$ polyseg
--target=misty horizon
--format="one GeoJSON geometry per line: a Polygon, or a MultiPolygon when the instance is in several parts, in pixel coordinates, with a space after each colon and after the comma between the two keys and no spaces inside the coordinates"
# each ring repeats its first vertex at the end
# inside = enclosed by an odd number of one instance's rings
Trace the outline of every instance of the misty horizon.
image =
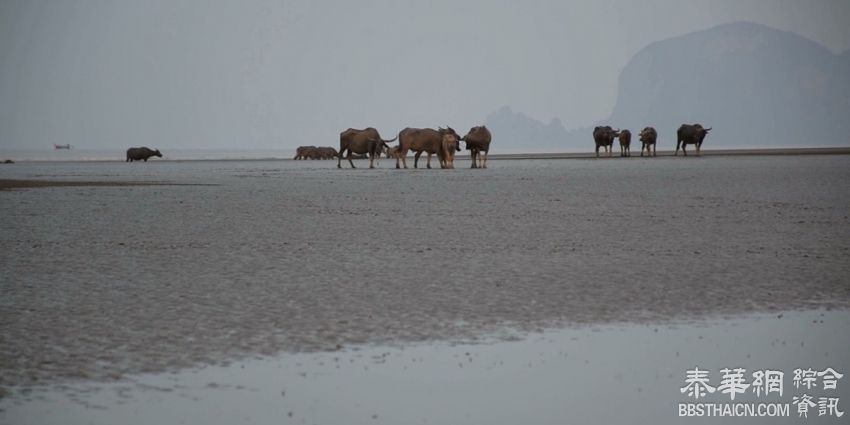
{"type": "MultiPolygon", "coordinates": [[[[374,126],[389,139],[404,127],[451,126],[462,133],[505,106],[541,123],[555,122],[566,130],[586,128],[611,117],[618,97],[620,73],[636,54],[654,43],[732,22],[749,21],[801,35],[843,56],[850,47],[850,31],[846,26],[850,5],[839,1],[810,4],[759,2],[740,5],[735,2],[685,3],[658,0],[643,6],[610,2],[572,5],[548,4],[523,5],[482,2],[449,3],[430,7],[377,2],[321,8],[310,4],[204,2],[201,6],[127,2],[95,4],[6,2],[0,15],[0,149],[37,149],[68,143],[79,149],[125,149],[131,146],[155,146],[165,149],[290,149],[300,145],[334,146],[342,129],[374,126]],[[605,31],[597,34],[594,22],[611,19],[605,31]],[[370,24],[351,27],[352,16],[370,24]]],[[[580,148],[501,144],[497,133],[495,146],[500,151],[568,151],[580,148]]],[[[841,141],[823,145],[844,146],[841,141]]]]}

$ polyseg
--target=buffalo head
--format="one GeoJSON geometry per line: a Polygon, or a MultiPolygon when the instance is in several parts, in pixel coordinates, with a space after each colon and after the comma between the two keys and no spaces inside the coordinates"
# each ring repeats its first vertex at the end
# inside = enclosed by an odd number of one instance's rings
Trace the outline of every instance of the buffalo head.
{"type": "Polygon", "coordinates": [[[444,143],[446,140],[444,135],[449,135],[453,137],[453,141],[451,142],[454,147],[456,151],[461,151],[460,141],[464,140],[456,131],[449,126],[446,126],[446,128],[438,127],[438,131],[444,136],[444,143]]]}

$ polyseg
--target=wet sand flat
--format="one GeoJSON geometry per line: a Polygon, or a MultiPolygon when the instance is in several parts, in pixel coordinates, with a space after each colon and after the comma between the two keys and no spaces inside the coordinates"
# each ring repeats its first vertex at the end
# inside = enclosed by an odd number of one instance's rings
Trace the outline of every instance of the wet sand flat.
{"type": "Polygon", "coordinates": [[[28,189],[50,187],[111,187],[134,186],[150,186],[177,185],[173,183],[161,182],[144,182],[122,181],[62,181],[40,180],[31,179],[27,180],[0,179],[0,190],[19,189],[28,189]]]}
{"type": "Polygon", "coordinates": [[[0,386],[17,387],[70,379],[116,379],[125,374],[162,371],[260,354],[336,350],[350,345],[472,339],[503,329],[524,331],[575,324],[680,320],[715,315],[850,306],[850,155],[809,155],[589,160],[497,161],[488,170],[395,170],[389,160],[381,160],[378,169],[337,170],[331,161],[276,161],[21,164],[0,169],[0,179],[71,181],[163,181],[214,186],[49,187],[0,193],[0,386]]]}
{"type": "MultiPolygon", "coordinates": [[[[176,373],[133,375],[116,382],[79,382],[55,385],[0,402],[0,423],[44,425],[185,423],[230,424],[245,422],[257,424],[406,424],[410,423],[511,425],[527,423],[560,425],[565,423],[644,424],[834,424],[842,422],[833,415],[818,416],[815,408],[801,420],[792,399],[803,394],[826,395],[844,400],[850,397],[850,386],[839,380],[835,390],[795,388],[791,380],[796,367],[845,372],[850,366],[846,351],[850,343],[850,311],[820,311],[777,314],[751,314],[724,319],[712,318],[695,324],[675,323],[661,325],[621,323],[546,330],[517,340],[470,344],[433,342],[395,347],[356,347],[334,352],[292,353],[183,370],[176,373]],[[697,365],[708,373],[709,384],[718,385],[723,367],[745,367],[748,383],[753,372],[767,368],[784,372],[784,394],[757,395],[749,388],[736,396],[734,403],[770,403],[788,405],[787,414],[758,417],[679,417],[678,404],[698,401],[681,392],[687,373],[697,365]]],[[[732,403],[729,395],[717,391],[699,400],[713,403],[732,403]]]]}

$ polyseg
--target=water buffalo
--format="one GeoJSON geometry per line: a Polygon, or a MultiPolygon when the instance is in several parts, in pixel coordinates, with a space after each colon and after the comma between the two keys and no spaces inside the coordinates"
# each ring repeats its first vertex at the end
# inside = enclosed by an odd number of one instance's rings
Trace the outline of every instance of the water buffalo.
{"type": "Polygon", "coordinates": [[[642,142],[641,151],[641,156],[644,156],[644,149],[646,149],[647,156],[656,156],[656,149],[657,131],[652,127],[645,127],[639,134],[640,141],[642,142]]]}
{"type": "Polygon", "coordinates": [[[386,157],[390,159],[394,159],[398,157],[399,152],[399,148],[397,146],[393,146],[386,149],[385,153],[386,157]]]}
{"type": "Polygon", "coordinates": [[[142,160],[146,162],[151,156],[163,157],[159,150],[152,150],[146,147],[139,147],[137,148],[129,148],[126,153],[126,162],[130,162],[142,160]]]}
{"type": "Polygon", "coordinates": [[[293,160],[304,160],[310,158],[311,155],[315,155],[314,151],[317,149],[315,146],[301,146],[296,149],[296,154],[293,160]]]}
{"type": "Polygon", "coordinates": [[[694,144],[696,147],[696,153],[698,157],[700,155],[701,147],[704,139],[711,128],[705,128],[700,124],[695,124],[691,125],[687,124],[682,124],[677,131],[677,143],[675,155],[677,156],[680,145],[685,156],[687,156],[686,149],[686,144],[694,144]]]}
{"type": "Polygon", "coordinates": [[[487,159],[492,136],[489,130],[484,126],[477,126],[470,129],[468,133],[459,140],[466,142],[466,149],[470,151],[472,163],[471,168],[487,168],[487,159]],[[479,156],[480,152],[484,152],[484,157],[482,161],[479,156]]]}
{"type": "Polygon", "coordinates": [[[319,159],[326,160],[337,158],[339,155],[336,149],[332,147],[318,147],[317,151],[319,159]]]}
{"type": "Polygon", "coordinates": [[[609,158],[612,154],[613,148],[613,140],[619,136],[619,130],[614,130],[609,126],[598,126],[594,128],[593,136],[596,146],[596,157],[599,157],[599,150],[600,146],[604,148],[609,158]]]}
{"type": "Polygon", "coordinates": [[[427,168],[431,168],[430,161],[433,154],[437,154],[442,168],[453,168],[454,153],[458,148],[459,135],[451,128],[447,127],[436,130],[428,128],[423,129],[417,128],[406,128],[401,131],[398,136],[399,143],[396,160],[397,158],[396,168],[400,168],[401,162],[407,169],[406,159],[408,150],[416,152],[414,158],[414,168],[418,168],[418,160],[423,152],[427,153],[427,168]]]}
{"type": "Polygon", "coordinates": [[[621,157],[630,157],[630,153],[631,133],[628,129],[624,129],[619,132],[619,140],[621,153],[621,157]]]}
{"type": "Polygon", "coordinates": [[[396,140],[395,138],[388,140],[383,140],[376,129],[369,127],[362,130],[349,128],[340,134],[340,149],[338,155],[338,168],[341,168],[341,161],[347,150],[347,158],[352,168],[356,168],[353,163],[352,158],[352,154],[368,154],[370,162],[369,168],[374,168],[374,160],[378,158],[380,154],[389,142],[396,140]]]}

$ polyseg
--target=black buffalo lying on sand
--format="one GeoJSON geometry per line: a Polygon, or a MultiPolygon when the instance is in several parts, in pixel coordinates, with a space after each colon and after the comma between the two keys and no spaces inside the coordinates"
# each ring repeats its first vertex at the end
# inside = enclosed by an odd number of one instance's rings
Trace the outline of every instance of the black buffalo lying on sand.
{"type": "Polygon", "coordinates": [[[296,154],[293,160],[304,160],[308,159],[313,160],[324,160],[337,158],[338,154],[335,148],[329,147],[301,146],[296,149],[296,154]]]}
{"type": "Polygon", "coordinates": [[[687,156],[686,150],[685,148],[687,144],[694,144],[696,147],[696,153],[699,157],[702,143],[704,139],[711,128],[705,128],[700,124],[695,124],[691,125],[687,124],[682,124],[677,131],[677,143],[675,155],[677,156],[680,144],[684,155],[687,156]]]}
{"type": "Polygon", "coordinates": [[[642,142],[641,151],[641,156],[644,156],[644,150],[645,148],[648,156],[656,156],[656,149],[657,131],[652,127],[645,127],[639,134],[640,141],[642,142]],[[652,148],[652,151],[649,149],[652,148]]]}
{"type": "Polygon", "coordinates": [[[350,128],[344,131],[340,135],[340,149],[338,155],[338,168],[342,168],[341,163],[342,158],[347,154],[347,158],[352,168],[356,168],[352,161],[352,155],[357,154],[369,154],[370,164],[369,168],[374,168],[374,161],[379,158],[380,154],[388,147],[387,143],[394,141],[396,139],[386,140],[382,139],[375,128],[369,127],[361,130],[350,128]]]}
{"type": "Polygon", "coordinates": [[[466,149],[469,150],[472,162],[471,168],[487,168],[487,159],[492,136],[489,130],[484,126],[477,126],[470,129],[468,133],[459,140],[466,142],[466,149]],[[480,152],[484,152],[484,156],[483,161],[480,157],[480,152]]]}
{"type": "Polygon", "coordinates": [[[593,135],[596,146],[596,157],[599,157],[599,150],[600,146],[604,148],[609,157],[611,156],[613,148],[613,142],[615,138],[619,136],[619,130],[614,130],[609,126],[598,126],[594,128],[593,135]]]}
{"type": "Polygon", "coordinates": [[[338,157],[339,155],[336,149],[332,147],[319,147],[318,152],[320,159],[333,159],[338,157]]]}
{"type": "Polygon", "coordinates": [[[619,131],[619,140],[621,153],[621,157],[630,157],[630,153],[631,133],[628,129],[624,129],[619,131]]]}
{"type": "Polygon", "coordinates": [[[150,157],[154,156],[162,158],[162,155],[159,150],[152,150],[146,147],[139,147],[137,148],[129,148],[126,153],[126,162],[130,162],[142,160],[146,162],[150,157]]]}

